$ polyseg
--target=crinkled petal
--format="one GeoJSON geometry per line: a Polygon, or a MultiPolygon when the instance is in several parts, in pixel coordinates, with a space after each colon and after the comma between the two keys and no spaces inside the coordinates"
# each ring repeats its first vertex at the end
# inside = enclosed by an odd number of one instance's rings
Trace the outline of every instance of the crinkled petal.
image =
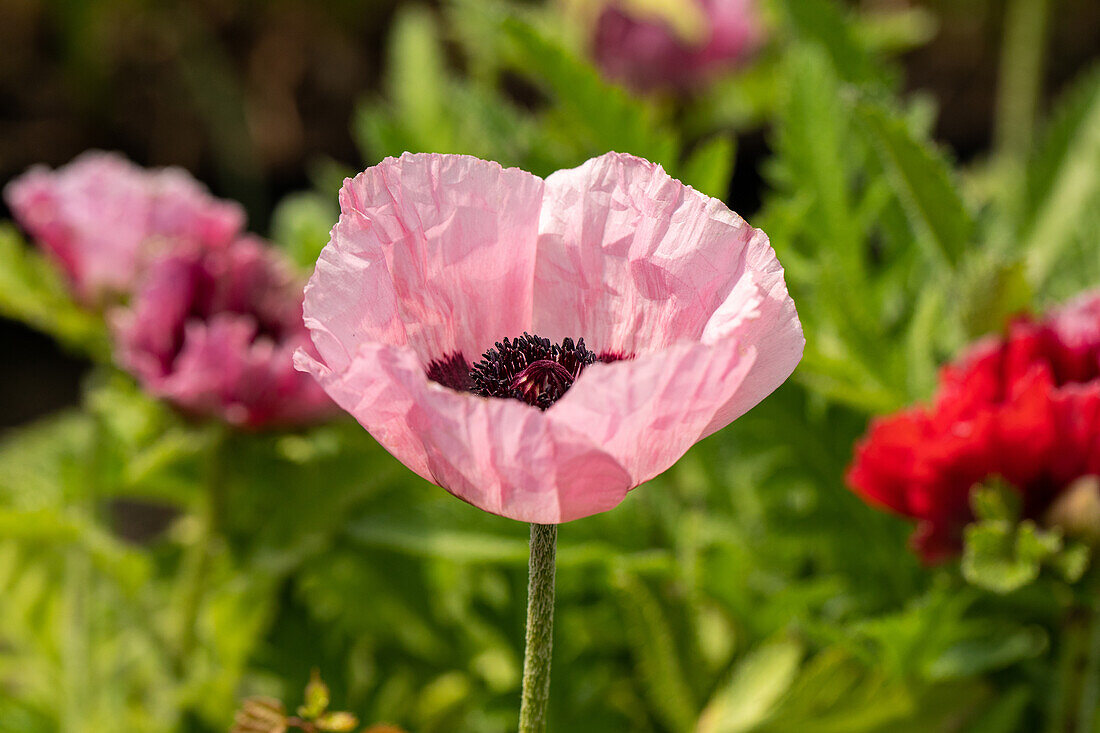
{"type": "Polygon", "coordinates": [[[346,181],[340,195],[342,214],[307,289],[305,315],[321,355],[330,367],[342,371],[365,341],[411,346],[425,363],[458,352],[475,359],[496,340],[530,330],[534,260],[543,181],[529,173],[463,155],[405,154],[399,159],[391,158],[346,181]]]}
{"type": "Polygon", "coordinates": [[[295,356],[299,368],[310,371],[339,405],[352,414],[385,448],[416,473],[484,511],[527,522],[558,523],[605,511],[617,505],[632,486],[632,478],[618,461],[568,425],[518,401],[480,398],[443,387],[426,379],[420,359],[411,349],[376,343],[364,343],[346,370],[338,373],[301,351],[295,356]]]}
{"type": "Polygon", "coordinates": [[[545,413],[555,422],[584,434],[592,444],[600,446],[630,471],[633,485],[637,485],[665,471],[701,438],[718,413],[742,387],[757,358],[756,349],[728,338],[715,344],[683,343],[635,359],[588,366],[567,394],[545,413]]]}
{"type": "Polygon", "coordinates": [[[222,415],[231,423],[244,424],[248,419],[247,407],[232,398],[233,386],[243,381],[247,365],[246,356],[255,335],[256,325],[249,317],[222,312],[205,323],[195,321],[186,324],[183,345],[175,361],[172,372],[164,377],[155,388],[160,395],[172,400],[189,412],[197,414],[222,415]]]}
{"type": "Polygon", "coordinates": [[[534,325],[536,332],[555,341],[567,336],[583,336],[592,350],[628,356],[660,350],[680,341],[715,342],[730,338],[756,350],[755,364],[742,385],[716,412],[704,435],[716,431],[749,409],[784,381],[800,361],[805,341],[793,302],[787,292],[782,270],[764,233],[750,226],[718,200],[706,196],[668,176],[661,167],[632,156],[609,153],[572,170],[559,171],[547,178],[535,279],[534,325]]]}

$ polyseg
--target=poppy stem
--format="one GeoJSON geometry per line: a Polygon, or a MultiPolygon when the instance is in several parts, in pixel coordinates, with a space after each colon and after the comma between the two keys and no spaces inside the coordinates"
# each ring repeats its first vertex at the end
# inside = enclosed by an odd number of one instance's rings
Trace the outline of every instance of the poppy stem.
{"type": "Polygon", "coordinates": [[[543,733],[546,728],[546,713],[549,696],[552,651],[557,525],[531,524],[530,540],[529,580],[525,656],[519,729],[520,733],[543,733]]]}
{"type": "Polygon", "coordinates": [[[181,602],[180,631],[176,659],[178,669],[184,670],[196,646],[198,621],[215,553],[215,545],[222,527],[224,511],[224,482],[226,451],[226,431],[220,426],[216,426],[212,430],[205,474],[205,496],[200,534],[188,551],[183,570],[183,590],[181,602]]]}
{"type": "MultiPolygon", "coordinates": [[[[1097,708],[1100,703],[1100,600],[1092,600],[1091,627],[1088,638],[1081,689],[1079,710],[1076,730],[1082,733],[1092,733],[1095,729],[1095,721],[1097,708]]],[[[1087,586],[1094,591],[1088,595],[1095,597],[1096,583],[1087,586]]]]}
{"type": "Polygon", "coordinates": [[[1037,111],[1041,97],[1045,55],[1047,44],[1050,0],[1010,0],[1007,5],[1004,34],[1002,43],[997,98],[995,146],[1000,157],[1016,163],[1022,162],[1031,150],[1037,111]]]}

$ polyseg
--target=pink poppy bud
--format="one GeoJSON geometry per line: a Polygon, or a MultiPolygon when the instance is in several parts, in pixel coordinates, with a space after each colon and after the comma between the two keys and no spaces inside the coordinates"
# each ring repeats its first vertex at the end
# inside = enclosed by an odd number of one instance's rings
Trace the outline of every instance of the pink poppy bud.
{"type": "Polygon", "coordinates": [[[700,86],[721,71],[737,67],[753,54],[762,41],[763,31],[754,0],[683,0],[698,6],[699,32],[688,34],[682,29],[673,28],[668,20],[656,14],[644,15],[620,2],[610,2],[598,17],[592,44],[593,54],[599,66],[608,77],[642,92],[663,88],[687,90],[700,86]]]}

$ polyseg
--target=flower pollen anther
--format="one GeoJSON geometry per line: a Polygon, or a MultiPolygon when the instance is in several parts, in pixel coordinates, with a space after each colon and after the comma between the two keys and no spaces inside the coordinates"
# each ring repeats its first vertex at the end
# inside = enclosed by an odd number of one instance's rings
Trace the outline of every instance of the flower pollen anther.
{"type": "Polygon", "coordinates": [[[512,339],[506,338],[487,351],[469,372],[472,393],[485,397],[512,398],[545,410],[564,395],[585,367],[599,360],[597,355],[587,349],[582,338],[575,342],[567,337],[559,344],[553,344],[547,339],[524,333],[523,337],[512,339]]]}

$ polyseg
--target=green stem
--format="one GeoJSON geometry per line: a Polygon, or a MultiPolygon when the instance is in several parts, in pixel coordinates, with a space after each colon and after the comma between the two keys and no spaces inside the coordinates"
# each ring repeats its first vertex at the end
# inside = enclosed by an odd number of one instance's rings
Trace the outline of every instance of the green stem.
{"type": "MultiPolygon", "coordinates": [[[[1091,624],[1088,646],[1085,657],[1085,664],[1081,686],[1077,727],[1077,733],[1094,733],[1097,708],[1100,703],[1100,599],[1093,600],[1091,624]]],[[[1093,583],[1092,588],[1094,598],[1098,587],[1093,583]]]]}
{"type": "Polygon", "coordinates": [[[546,713],[549,696],[552,648],[557,525],[531,524],[527,620],[525,656],[519,729],[520,733],[543,733],[546,728],[546,713]]]}
{"type": "Polygon", "coordinates": [[[1057,666],[1054,678],[1054,693],[1050,694],[1047,733],[1064,733],[1072,729],[1071,722],[1075,714],[1074,703],[1077,698],[1077,686],[1083,654],[1084,640],[1088,632],[1088,620],[1079,607],[1074,604],[1068,610],[1060,636],[1057,666]]]}
{"type": "Polygon", "coordinates": [[[184,568],[184,585],[181,603],[181,622],[177,655],[177,661],[181,670],[194,650],[197,636],[198,619],[215,551],[215,545],[223,522],[224,508],[224,465],[225,435],[219,429],[212,439],[206,468],[204,505],[200,535],[189,549],[184,568]]]}
{"type": "Polygon", "coordinates": [[[998,157],[1003,161],[1021,162],[1030,153],[1042,83],[1050,0],[1010,0],[1007,8],[999,73],[996,128],[995,134],[998,157]]]}

